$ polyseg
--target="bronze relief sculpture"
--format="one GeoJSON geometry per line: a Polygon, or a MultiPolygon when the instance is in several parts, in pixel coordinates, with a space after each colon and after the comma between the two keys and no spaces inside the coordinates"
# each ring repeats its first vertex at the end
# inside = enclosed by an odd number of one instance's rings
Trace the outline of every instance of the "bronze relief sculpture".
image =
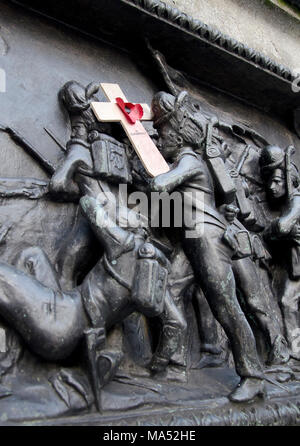
{"type": "Polygon", "coordinates": [[[279,298],[284,320],[285,335],[288,342],[291,353],[291,357],[299,360],[299,352],[297,346],[297,336],[299,325],[299,292],[298,288],[299,272],[299,181],[299,173],[297,167],[291,160],[291,156],[295,149],[291,145],[284,150],[277,146],[268,146],[263,149],[260,159],[260,164],[262,175],[270,202],[278,207],[281,215],[272,221],[270,225],[264,230],[264,236],[267,242],[274,245],[282,243],[281,251],[284,258],[283,262],[286,270],[286,275],[279,298]]]}
{"type": "MultiPolygon", "coordinates": [[[[231,177],[224,150],[224,142],[218,133],[218,120],[207,119],[201,111],[193,106],[187,92],[183,91],[176,96],[163,92],[157,93],[152,101],[153,123],[158,134],[157,145],[170,167],[170,171],[150,179],[134,154],[128,154],[128,143],[114,138],[112,125],[98,123],[90,108],[90,97],[99,90],[95,82],[85,88],[73,80],[63,87],[59,95],[70,116],[72,130],[64,160],[54,172],[49,183],[49,194],[60,200],[78,200],[81,211],[79,226],[88,224],[100,244],[97,263],[87,274],[80,285],[66,291],[61,285],[59,275],[43,250],[37,246],[24,249],[16,258],[15,265],[1,264],[1,286],[0,307],[1,315],[19,334],[33,352],[47,360],[58,361],[69,357],[82,341],[86,345],[89,374],[97,408],[101,410],[101,389],[114,377],[123,355],[121,349],[106,349],[105,332],[136,311],[148,319],[154,317],[160,332],[157,349],[148,365],[154,380],[159,378],[179,354],[178,349],[187,349],[181,342],[187,331],[187,320],[179,292],[172,294],[172,285],[168,278],[172,276],[172,263],[159,245],[163,243],[141,215],[136,215],[137,227],[130,228],[128,213],[133,213],[116,193],[116,185],[124,180],[149,192],[171,193],[177,191],[190,202],[184,207],[183,226],[179,228],[162,228],[168,241],[172,240],[172,231],[178,231],[178,248],[189,264],[185,288],[193,284],[193,293],[202,295],[202,305],[208,320],[217,320],[228,338],[236,370],[241,379],[240,385],[230,393],[229,398],[234,403],[252,401],[265,393],[265,381],[276,384],[275,378],[268,374],[268,367],[284,365],[298,358],[294,338],[299,326],[297,284],[299,207],[297,203],[298,171],[290,159],[290,147],[285,155],[279,147],[267,146],[262,150],[259,162],[264,183],[272,200],[281,201],[282,213],[263,233],[264,240],[272,242],[286,240],[291,242],[289,254],[289,273],[280,302],[284,328],[273,315],[255,262],[254,237],[243,225],[245,218],[239,206],[236,187],[231,177]],[[264,337],[268,354],[264,362],[258,355],[255,337],[249,323],[250,319],[254,320],[264,337]],[[106,171],[96,157],[103,157],[102,151],[111,151],[119,147],[118,157],[111,158],[106,171]],[[113,219],[118,208],[118,223],[113,219]],[[97,171],[96,164],[103,167],[97,171]]],[[[223,350],[207,341],[212,334],[204,331],[203,350],[217,357],[223,350]]],[[[179,374],[186,365],[183,359],[177,359],[179,374]]],[[[255,241],[263,250],[263,240],[255,241]]],[[[13,137],[16,133],[12,130],[7,130],[13,137]]],[[[63,268],[71,268],[66,262],[63,268]]]]}
{"type": "Polygon", "coordinates": [[[142,131],[138,125],[145,111],[141,104],[121,103],[117,97],[109,103],[132,128],[134,140],[150,139],[163,163],[164,174],[151,175],[151,150],[145,161],[117,119],[100,119],[93,104],[102,102],[100,81],[108,82],[103,73],[96,82],[86,75],[65,79],[53,93],[60,112],[58,116],[66,140],[47,127],[48,141],[60,149],[56,157],[38,147],[12,122],[0,123],[0,135],[16,147],[24,149],[32,163],[37,163],[43,172],[43,178],[9,176],[0,178],[0,197],[3,202],[3,222],[0,227],[0,408],[6,413],[3,423],[76,417],[101,424],[103,419],[121,425],[124,413],[134,422],[148,423],[155,410],[161,410],[154,423],[184,423],[188,420],[198,424],[226,423],[231,413],[263,420],[281,400],[290,405],[290,398],[295,397],[294,409],[298,414],[297,397],[300,391],[300,321],[299,317],[300,237],[299,173],[294,156],[297,148],[271,144],[270,133],[244,123],[236,111],[228,113],[228,106],[210,93],[202,94],[178,72],[167,66],[163,56],[151,49],[166,91],[152,88],[151,121],[142,131]],[[29,209],[33,209],[40,228],[28,237],[31,222],[29,209]],[[171,407],[184,413],[173,420],[167,410],[171,407]],[[127,120],[132,110],[141,112],[131,122],[127,120]]]}

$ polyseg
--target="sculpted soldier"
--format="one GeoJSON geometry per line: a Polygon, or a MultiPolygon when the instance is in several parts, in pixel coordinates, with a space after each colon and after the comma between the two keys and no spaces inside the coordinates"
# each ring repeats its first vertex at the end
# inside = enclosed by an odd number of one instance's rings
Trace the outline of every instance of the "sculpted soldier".
{"type": "MultiPolygon", "coordinates": [[[[88,99],[95,90],[90,86],[85,89],[75,82],[70,82],[61,90],[72,117],[72,134],[66,158],[56,170],[51,180],[50,191],[59,198],[84,196],[80,199],[80,205],[83,215],[99,241],[99,258],[96,264],[83,280],[82,284],[71,289],[62,287],[57,274],[45,253],[39,247],[31,247],[20,252],[14,266],[0,262],[0,315],[18,332],[33,351],[48,360],[55,361],[66,358],[72,353],[80,341],[85,338],[91,357],[93,380],[97,381],[97,375],[102,374],[97,363],[99,357],[95,352],[105,346],[105,331],[137,310],[148,317],[158,317],[162,326],[160,340],[150,366],[153,371],[161,371],[166,368],[171,357],[175,353],[182,333],[185,329],[185,322],[176,307],[167,289],[167,281],[169,262],[161,251],[152,244],[147,230],[139,226],[120,228],[111,214],[115,204],[121,210],[121,204],[114,202],[109,184],[100,180],[99,172],[95,172],[97,161],[94,156],[107,156],[117,164],[117,175],[113,172],[114,164],[104,166],[106,170],[101,173],[118,182],[121,174],[128,179],[129,175],[125,164],[119,161],[125,161],[123,145],[107,134],[101,135],[99,131],[108,129],[98,127],[90,113],[88,99]],[[96,146],[101,138],[100,147],[96,146]]],[[[80,255],[80,247],[76,245],[72,251],[74,257],[80,255]]],[[[124,216],[129,210],[124,207],[124,216]]],[[[62,254],[70,254],[70,249],[62,254]]],[[[98,163],[99,170],[104,167],[98,163]]]]}
{"type": "Polygon", "coordinates": [[[297,167],[292,163],[290,158],[293,150],[291,146],[286,149],[286,152],[278,146],[267,146],[262,151],[260,158],[260,162],[261,174],[263,179],[270,204],[276,207],[282,214],[273,221],[265,231],[264,236],[266,240],[275,251],[279,253],[279,257],[285,261],[284,267],[289,271],[285,278],[281,295],[279,297],[284,320],[285,332],[291,351],[291,356],[295,359],[300,360],[299,337],[300,317],[299,319],[300,277],[300,206],[299,175],[297,167]]]}
{"type": "Polygon", "coordinates": [[[76,347],[79,341],[93,329],[98,333],[100,329],[105,331],[115,324],[123,320],[134,311],[138,311],[150,317],[160,317],[162,324],[162,339],[153,358],[153,365],[158,358],[160,367],[166,367],[170,358],[175,352],[182,332],[185,328],[185,324],[166,290],[168,262],[163,253],[149,242],[144,228],[124,229],[115,225],[110,216],[110,205],[105,200],[101,203],[90,197],[86,196],[81,199],[82,208],[105,251],[104,256],[87,275],[82,284],[70,291],[61,290],[55,271],[45,253],[39,247],[32,247],[21,252],[15,266],[0,262],[0,315],[16,329],[34,352],[48,360],[58,360],[68,357],[76,347]]]}
{"type": "Polygon", "coordinates": [[[85,194],[96,197],[99,192],[110,191],[112,187],[99,180],[107,180],[113,183],[129,183],[131,178],[127,163],[124,146],[112,136],[112,129],[110,124],[97,121],[91,109],[91,101],[96,100],[94,95],[99,91],[99,84],[92,83],[85,87],[75,81],[70,81],[63,86],[59,93],[60,100],[69,115],[72,130],[70,139],[67,144],[67,153],[65,159],[56,170],[50,181],[50,192],[61,199],[77,198],[85,194]]]}
{"type": "MultiPolygon", "coordinates": [[[[259,312],[255,304],[256,300],[263,297],[255,266],[249,258],[251,251],[247,245],[248,233],[235,217],[236,209],[229,205],[222,207],[222,212],[216,207],[214,179],[208,166],[204,159],[203,149],[207,135],[207,122],[201,114],[192,113],[186,103],[187,93],[183,92],[176,98],[172,95],[160,91],[153,99],[152,108],[154,115],[154,126],[160,135],[160,145],[162,153],[172,165],[170,172],[157,176],[152,180],[151,187],[153,191],[164,192],[180,191],[185,198],[192,197],[189,212],[197,216],[196,221],[185,215],[181,236],[181,243],[194,271],[196,281],[203,291],[214,316],[223,327],[230,341],[237,372],[242,378],[239,387],[235,389],[229,397],[233,401],[237,402],[250,400],[264,392],[264,377],[261,364],[258,358],[254,336],[245,315],[242,311],[236,295],[236,278],[251,308],[251,304],[259,312]],[[196,192],[201,192],[200,200],[196,192]]],[[[279,331],[272,324],[265,308],[259,321],[275,342],[279,331]]],[[[288,361],[288,356],[284,353],[284,361],[288,361]]]]}

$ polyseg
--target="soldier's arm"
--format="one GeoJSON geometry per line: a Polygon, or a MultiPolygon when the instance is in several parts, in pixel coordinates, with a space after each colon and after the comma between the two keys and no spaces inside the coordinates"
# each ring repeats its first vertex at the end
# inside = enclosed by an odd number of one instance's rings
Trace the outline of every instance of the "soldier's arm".
{"type": "Polygon", "coordinates": [[[267,230],[265,234],[267,238],[276,239],[292,238],[294,237],[293,230],[297,224],[300,218],[300,196],[295,196],[291,201],[288,208],[280,217],[273,221],[271,225],[267,230]]]}
{"type": "Polygon", "coordinates": [[[284,236],[289,235],[292,230],[297,223],[298,223],[300,216],[300,196],[295,196],[290,203],[289,209],[279,218],[278,223],[278,232],[284,236]]]}
{"type": "Polygon", "coordinates": [[[50,181],[49,188],[50,192],[65,199],[68,197],[78,198],[80,195],[80,190],[78,184],[74,180],[74,175],[78,172],[80,168],[92,168],[92,160],[90,151],[81,145],[76,143],[70,145],[67,155],[55,172],[50,181]]]}
{"type": "Polygon", "coordinates": [[[180,160],[177,165],[168,172],[157,176],[151,182],[151,190],[158,192],[170,192],[191,178],[192,178],[202,172],[201,164],[199,162],[196,157],[188,154],[185,154],[180,160]]]}

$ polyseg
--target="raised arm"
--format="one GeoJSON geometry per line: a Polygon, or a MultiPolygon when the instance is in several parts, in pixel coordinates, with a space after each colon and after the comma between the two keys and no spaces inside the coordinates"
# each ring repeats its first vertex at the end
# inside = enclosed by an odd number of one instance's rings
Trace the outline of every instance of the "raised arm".
{"type": "Polygon", "coordinates": [[[202,172],[201,165],[195,156],[187,154],[180,159],[177,165],[168,172],[163,174],[159,175],[152,180],[150,184],[151,190],[157,192],[170,192],[191,178],[192,178],[202,172]]]}
{"type": "Polygon", "coordinates": [[[280,234],[284,235],[288,235],[292,230],[299,220],[300,218],[300,196],[296,195],[291,201],[289,207],[289,209],[285,212],[283,214],[279,219],[278,222],[278,230],[280,234]]]}
{"type": "Polygon", "coordinates": [[[267,229],[265,234],[267,238],[274,239],[281,239],[288,238],[286,239],[294,238],[295,236],[294,230],[300,218],[300,196],[294,196],[290,203],[288,208],[281,216],[271,223],[271,226],[267,229]]]}

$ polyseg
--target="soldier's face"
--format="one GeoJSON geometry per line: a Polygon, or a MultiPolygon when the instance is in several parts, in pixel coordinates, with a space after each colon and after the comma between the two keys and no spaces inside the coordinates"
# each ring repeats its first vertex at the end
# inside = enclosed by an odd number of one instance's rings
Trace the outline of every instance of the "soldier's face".
{"type": "Polygon", "coordinates": [[[162,126],[159,132],[159,146],[161,152],[166,159],[170,159],[174,158],[178,154],[180,146],[180,144],[179,144],[182,139],[180,137],[169,124],[165,124],[167,125],[162,126]]]}
{"type": "Polygon", "coordinates": [[[276,169],[273,173],[269,179],[267,186],[268,191],[272,198],[278,199],[283,197],[286,193],[286,185],[284,173],[280,169],[276,169]]]}

